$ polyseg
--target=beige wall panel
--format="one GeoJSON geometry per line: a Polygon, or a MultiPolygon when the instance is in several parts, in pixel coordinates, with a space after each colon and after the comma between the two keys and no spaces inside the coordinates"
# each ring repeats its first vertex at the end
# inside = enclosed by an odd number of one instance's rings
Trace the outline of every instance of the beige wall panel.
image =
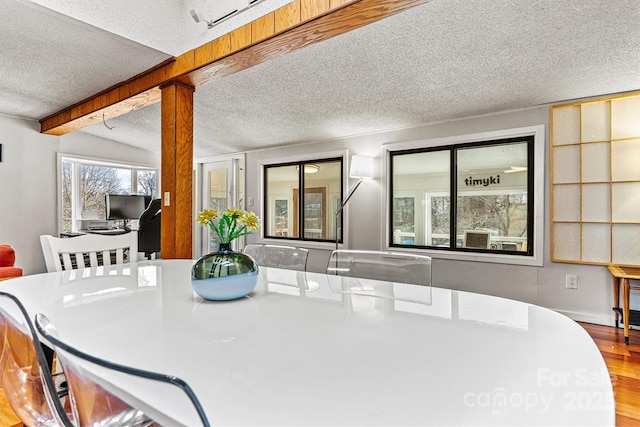
{"type": "Polygon", "coordinates": [[[582,166],[581,168],[582,182],[609,182],[611,177],[610,143],[606,142],[604,143],[599,143],[583,144],[581,147],[582,151],[581,162],[582,166]]]}
{"type": "Polygon", "coordinates": [[[582,105],[582,142],[607,141],[610,139],[610,105],[609,101],[602,101],[598,102],[588,103],[582,105]]]}
{"type": "MultiPolygon", "coordinates": [[[[613,213],[612,218],[613,222],[640,222],[640,182],[631,182],[629,183],[616,183],[612,184],[612,201],[613,213]]],[[[640,242],[639,240],[638,246],[640,246],[640,242]]]]}
{"type": "Polygon", "coordinates": [[[555,258],[559,260],[574,261],[580,261],[580,224],[576,223],[556,223],[555,226],[554,246],[555,252],[555,258]]]}
{"type": "Polygon", "coordinates": [[[611,146],[612,168],[612,181],[619,181],[640,180],[640,139],[634,139],[632,140],[614,141],[611,146]]]}
{"type": "Polygon", "coordinates": [[[611,219],[610,206],[610,183],[600,183],[598,184],[586,184],[582,186],[582,221],[589,222],[605,222],[609,223],[611,219]]]}
{"type": "Polygon", "coordinates": [[[553,212],[555,221],[580,221],[580,186],[577,184],[572,184],[570,185],[557,185],[554,187],[553,200],[553,212]]]}
{"type": "Polygon", "coordinates": [[[610,224],[583,224],[582,229],[582,258],[584,262],[605,263],[609,263],[611,255],[611,228],[610,224]]]}
{"type": "Polygon", "coordinates": [[[571,146],[557,147],[554,150],[553,165],[553,178],[555,183],[576,183],[580,182],[580,146],[576,145],[571,146]]]}
{"type": "Polygon", "coordinates": [[[626,265],[640,265],[640,243],[640,225],[634,224],[614,224],[612,230],[612,243],[613,247],[612,256],[612,263],[626,265]]]}
{"type": "Polygon", "coordinates": [[[554,146],[580,143],[580,106],[570,106],[557,108],[553,110],[553,124],[552,133],[554,146]]]}
{"type": "Polygon", "coordinates": [[[611,122],[612,124],[612,139],[636,138],[640,137],[640,96],[633,96],[635,97],[621,98],[612,100],[611,122]]]}

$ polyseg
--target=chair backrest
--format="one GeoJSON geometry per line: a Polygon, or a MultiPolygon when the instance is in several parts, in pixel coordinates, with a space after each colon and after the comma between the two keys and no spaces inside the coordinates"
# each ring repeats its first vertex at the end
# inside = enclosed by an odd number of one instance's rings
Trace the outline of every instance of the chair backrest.
{"type": "Polygon", "coordinates": [[[258,266],[273,267],[302,271],[306,271],[306,265],[309,251],[307,249],[288,246],[261,244],[247,244],[244,249],[244,253],[250,255],[255,261],[258,266]]]}
{"type": "Polygon", "coordinates": [[[137,233],[133,232],[110,235],[88,234],[70,238],[60,238],[49,235],[40,236],[41,244],[48,272],[68,270],[80,268],[136,262],[138,257],[137,233]]]}
{"type": "Polygon", "coordinates": [[[348,250],[334,250],[331,255],[327,267],[327,274],[355,277],[377,280],[431,286],[431,257],[406,253],[380,251],[348,250]]]}
{"type": "Polygon", "coordinates": [[[57,426],[72,427],[57,393],[51,372],[33,325],[20,301],[12,295],[0,291],[0,385],[5,393],[10,406],[23,423],[28,426],[57,426]]]}
{"type": "Polygon", "coordinates": [[[142,214],[139,220],[138,239],[138,250],[145,253],[145,256],[150,257],[152,253],[160,252],[161,248],[161,199],[153,199],[149,204],[147,208],[142,214]]]}
{"type": "Polygon", "coordinates": [[[36,314],[36,329],[53,347],[66,375],[75,419],[79,427],[100,425],[105,426],[145,426],[149,425],[194,427],[210,425],[205,413],[195,394],[186,382],[176,377],[129,367],[110,362],[85,353],[71,346],[60,339],[54,325],[43,314],[36,314]]]}
{"type": "Polygon", "coordinates": [[[22,268],[18,267],[14,265],[16,257],[15,255],[15,251],[10,245],[6,244],[0,244],[0,280],[8,279],[10,278],[22,276],[23,272],[22,268]]]}

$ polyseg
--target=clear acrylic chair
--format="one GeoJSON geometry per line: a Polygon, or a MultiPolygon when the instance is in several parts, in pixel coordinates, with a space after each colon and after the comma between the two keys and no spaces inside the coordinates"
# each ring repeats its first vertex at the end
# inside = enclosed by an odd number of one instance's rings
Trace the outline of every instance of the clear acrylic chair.
{"type": "Polygon", "coordinates": [[[261,244],[247,244],[244,249],[244,253],[250,255],[255,261],[258,266],[273,267],[301,271],[306,271],[306,266],[308,255],[307,249],[288,246],[261,244]]]}
{"type": "Polygon", "coordinates": [[[37,314],[35,323],[38,331],[54,348],[67,378],[72,407],[78,427],[97,426],[129,427],[152,426],[182,426],[186,427],[211,426],[201,405],[192,389],[180,378],[121,365],[87,354],[61,341],[53,324],[42,314],[37,314]]]}
{"type": "Polygon", "coordinates": [[[68,270],[80,268],[137,262],[138,256],[138,250],[137,233],[131,232],[122,234],[110,235],[88,234],[70,238],[60,238],[49,235],[40,235],[41,245],[48,273],[49,272],[68,270]]]}
{"type": "Polygon", "coordinates": [[[27,426],[33,427],[40,426],[58,426],[69,427],[73,426],[64,408],[61,397],[67,395],[65,391],[58,391],[56,384],[60,385],[65,380],[63,375],[52,375],[33,325],[28,316],[24,307],[16,297],[0,291],[0,385],[4,391],[10,406],[21,421],[27,426]]]}
{"type": "Polygon", "coordinates": [[[342,249],[333,251],[327,265],[327,274],[403,283],[430,286],[432,277],[431,268],[431,257],[406,253],[381,251],[352,250],[342,249]]]}

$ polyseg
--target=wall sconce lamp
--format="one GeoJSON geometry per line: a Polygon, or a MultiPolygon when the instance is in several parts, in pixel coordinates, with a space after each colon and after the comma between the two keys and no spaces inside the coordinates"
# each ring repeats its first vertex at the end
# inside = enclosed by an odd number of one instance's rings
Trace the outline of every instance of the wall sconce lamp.
{"type": "Polygon", "coordinates": [[[349,176],[349,177],[358,179],[358,180],[344,198],[336,211],[335,218],[335,231],[336,251],[338,248],[339,241],[338,228],[338,219],[344,208],[357,189],[364,180],[374,178],[374,160],[372,156],[356,155],[352,155],[349,176]]]}

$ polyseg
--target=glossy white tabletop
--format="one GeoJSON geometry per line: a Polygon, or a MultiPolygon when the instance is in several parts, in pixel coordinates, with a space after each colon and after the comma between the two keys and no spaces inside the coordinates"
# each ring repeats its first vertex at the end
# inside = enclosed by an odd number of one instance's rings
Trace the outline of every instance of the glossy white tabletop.
{"type": "Polygon", "coordinates": [[[190,283],[191,260],[157,260],[122,266],[28,276],[0,282],[0,289],[18,296],[32,316],[42,311],[57,327],[60,338],[84,351],[115,362],[177,376],[188,382],[200,399],[212,425],[290,426],[313,425],[365,426],[436,425],[568,426],[615,425],[614,400],[608,370],[594,342],[579,325],[558,313],[532,305],[484,295],[433,288],[265,268],[261,268],[258,286],[250,296],[231,302],[208,302],[193,293],[190,283]]]}

